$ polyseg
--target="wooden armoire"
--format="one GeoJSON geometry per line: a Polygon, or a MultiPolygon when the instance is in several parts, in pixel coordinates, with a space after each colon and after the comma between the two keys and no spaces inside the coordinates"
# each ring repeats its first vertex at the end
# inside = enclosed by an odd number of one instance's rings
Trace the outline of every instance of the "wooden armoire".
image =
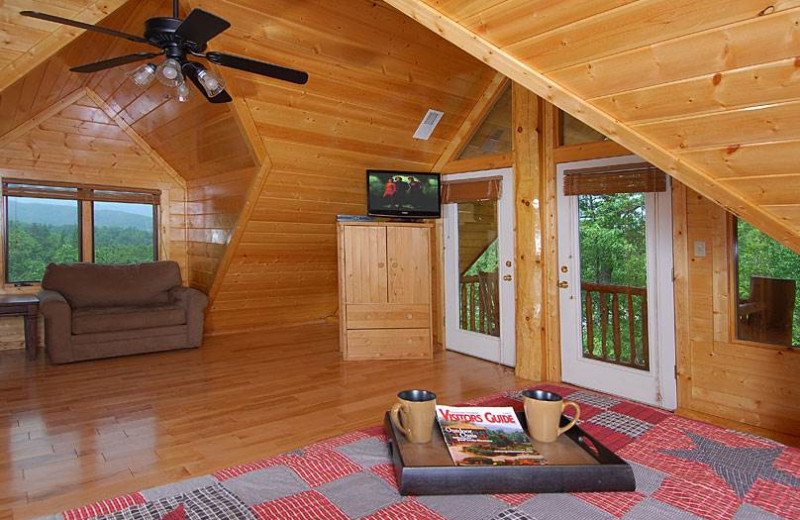
{"type": "Polygon", "coordinates": [[[378,222],[339,222],[337,228],[338,235],[340,326],[340,345],[344,360],[432,358],[431,223],[378,222]]]}

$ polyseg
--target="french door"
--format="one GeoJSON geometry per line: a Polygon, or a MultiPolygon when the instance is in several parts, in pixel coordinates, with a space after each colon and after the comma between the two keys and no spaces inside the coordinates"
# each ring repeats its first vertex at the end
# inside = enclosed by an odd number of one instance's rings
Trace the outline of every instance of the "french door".
{"type": "Polygon", "coordinates": [[[446,203],[443,207],[445,246],[445,270],[444,274],[446,310],[445,315],[446,336],[445,341],[447,349],[514,367],[516,361],[515,334],[514,269],[513,265],[514,249],[513,183],[511,168],[449,175],[446,182],[462,182],[492,179],[500,183],[499,197],[495,199],[446,203]]]}
{"type": "Polygon", "coordinates": [[[623,165],[644,162],[636,156],[559,164],[558,169],[559,284],[562,349],[562,377],[564,381],[669,409],[677,407],[675,369],[674,310],[672,279],[672,236],[671,203],[668,177],[665,191],[568,196],[564,194],[565,172],[623,165]]]}

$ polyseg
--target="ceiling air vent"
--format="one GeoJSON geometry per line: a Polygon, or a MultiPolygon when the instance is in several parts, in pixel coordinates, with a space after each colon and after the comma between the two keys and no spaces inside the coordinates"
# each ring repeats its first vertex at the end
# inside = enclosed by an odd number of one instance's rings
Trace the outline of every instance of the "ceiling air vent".
{"type": "Polygon", "coordinates": [[[444,113],[436,110],[429,109],[413,136],[413,139],[428,140],[443,117],[444,113]]]}

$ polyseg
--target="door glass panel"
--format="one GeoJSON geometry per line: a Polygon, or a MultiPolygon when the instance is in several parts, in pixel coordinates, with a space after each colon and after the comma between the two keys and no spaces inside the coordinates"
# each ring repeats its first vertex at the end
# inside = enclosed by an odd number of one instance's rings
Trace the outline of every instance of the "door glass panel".
{"type": "Polygon", "coordinates": [[[641,193],[622,193],[609,195],[579,195],[579,219],[583,353],[583,357],[649,371],[649,356],[647,328],[647,267],[645,195],[641,193]]]}
{"type": "Polygon", "coordinates": [[[498,249],[498,224],[497,201],[487,201],[458,203],[458,252],[460,277],[459,290],[460,298],[459,325],[460,329],[499,337],[500,333],[499,320],[498,249]]]}

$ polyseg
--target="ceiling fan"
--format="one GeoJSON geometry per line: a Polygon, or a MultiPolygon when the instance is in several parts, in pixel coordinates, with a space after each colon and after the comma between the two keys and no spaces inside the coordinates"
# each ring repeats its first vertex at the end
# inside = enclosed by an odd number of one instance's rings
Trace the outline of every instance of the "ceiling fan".
{"type": "Polygon", "coordinates": [[[153,17],[146,21],[143,37],[35,11],[23,11],[19,14],[24,16],[71,26],[157,47],[158,52],[139,52],[95,62],[71,68],[73,72],[90,73],[164,55],[166,59],[160,64],[146,63],[129,74],[138,86],[147,86],[156,78],[166,86],[175,87],[178,100],[182,102],[189,100],[190,90],[183,79],[188,77],[201,93],[212,103],[225,103],[233,100],[226,91],[223,80],[198,61],[189,61],[189,57],[200,58],[216,64],[302,85],[308,81],[308,73],[244,57],[206,50],[207,42],[232,26],[228,21],[201,9],[193,9],[183,21],[179,17],[179,0],[173,0],[173,17],[153,17]]]}

